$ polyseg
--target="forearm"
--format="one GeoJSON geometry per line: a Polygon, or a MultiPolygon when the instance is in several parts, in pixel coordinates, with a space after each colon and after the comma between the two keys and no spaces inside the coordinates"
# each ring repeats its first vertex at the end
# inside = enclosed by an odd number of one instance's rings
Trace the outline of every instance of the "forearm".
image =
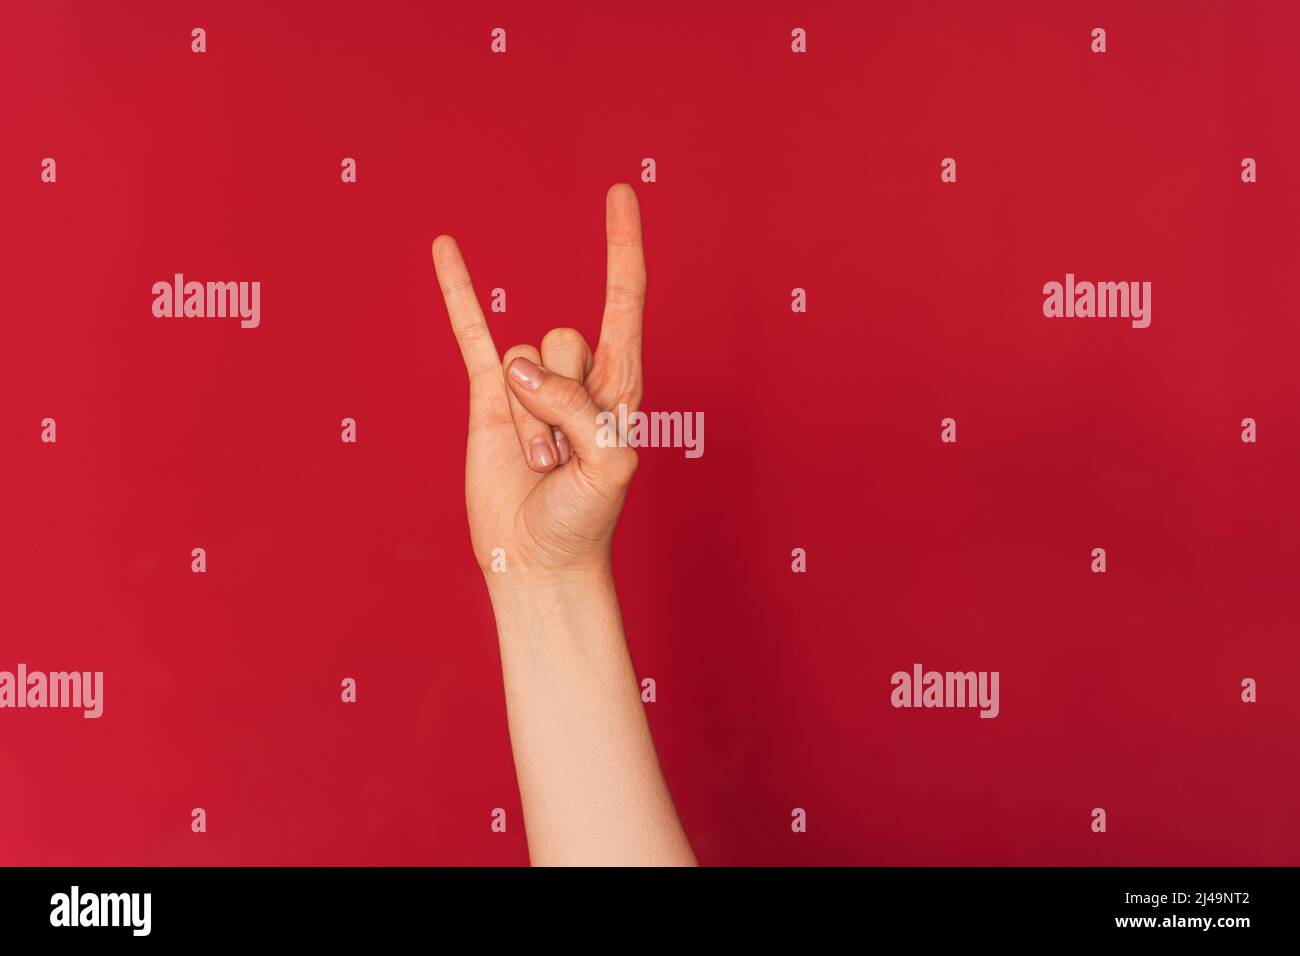
{"type": "Polygon", "coordinates": [[[504,575],[487,575],[499,634],[510,733],[532,861],[535,865],[692,865],[695,861],[660,769],[627,647],[612,576],[605,570],[538,578],[521,569],[504,575]]]}

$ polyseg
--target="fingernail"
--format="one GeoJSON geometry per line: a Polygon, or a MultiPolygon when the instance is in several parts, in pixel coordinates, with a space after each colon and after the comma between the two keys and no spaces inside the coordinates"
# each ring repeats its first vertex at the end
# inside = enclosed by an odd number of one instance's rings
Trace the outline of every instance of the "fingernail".
{"type": "Polygon", "coordinates": [[[530,446],[530,457],[535,466],[541,468],[551,467],[555,460],[550,444],[540,436],[533,439],[530,446]]]}
{"type": "Polygon", "coordinates": [[[560,465],[564,465],[572,457],[572,449],[568,440],[563,431],[557,428],[553,428],[553,432],[557,447],[560,465]]]}
{"type": "Polygon", "coordinates": [[[542,379],[542,370],[535,364],[525,358],[520,357],[515,359],[509,367],[509,373],[515,380],[531,389],[536,389],[540,387],[542,379]]]}

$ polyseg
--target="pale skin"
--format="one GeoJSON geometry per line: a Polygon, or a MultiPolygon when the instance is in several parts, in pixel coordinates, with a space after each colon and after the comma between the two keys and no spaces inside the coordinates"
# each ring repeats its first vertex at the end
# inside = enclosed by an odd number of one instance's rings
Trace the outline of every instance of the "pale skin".
{"type": "Polygon", "coordinates": [[[599,446],[597,414],[625,404],[635,411],[642,398],[641,343],[646,280],[639,209],[632,187],[617,183],[606,196],[607,282],[600,337],[594,354],[575,329],[552,329],[537,347],[516,344],[499,357],[459,248],[449,235],[435,238],[432,251],[436,274],[469,377],[470,396],[466,470],[466,501],[473,549],[484,575],[497,622],[509,725],[531,862],[535,865],[692,865],[696,862],[660,768],[627,646],[611,568],[610,541],[638,460],[634,448],[599,446]],[[494,549],[504,550],[507,571],[492,571],[494,549]]]}

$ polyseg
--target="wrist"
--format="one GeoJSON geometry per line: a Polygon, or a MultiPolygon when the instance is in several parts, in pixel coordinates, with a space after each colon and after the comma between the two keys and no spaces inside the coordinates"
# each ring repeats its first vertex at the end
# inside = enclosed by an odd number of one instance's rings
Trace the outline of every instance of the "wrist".
{"type": "Polygon", "coordinates": [[[579,667],[583,670],[592,666],[592,649],[603,648],[596,660],[627,659],[621,617],[611,569],[606,565],[588,568],[545,571],[514,569],[507,573],[489,574],[489,592],[507,674],[579,667]],[[523,647],[532,649],[521,654],[523,647]]]}
{"type": "Polygon", "coordinates": [[[484,571],[484,579],[494,608],[501,609],[520,604],[549,604],[558,601],[587,601],[604,594],[614,594],[612,567],[605,559],[588,565],[568,567],[564,569],[517,567],[501,572],[484,571]]]}

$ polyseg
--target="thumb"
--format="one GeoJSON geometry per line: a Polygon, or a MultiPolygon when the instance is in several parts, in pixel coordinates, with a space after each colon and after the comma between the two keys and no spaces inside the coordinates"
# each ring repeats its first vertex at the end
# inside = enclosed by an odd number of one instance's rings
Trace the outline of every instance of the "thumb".
{"type": "Polygon", "coordinates": [[[517,357],[508,365],[505,377],[512,392],[532,415],[546,423],[561,429],[570,442],[585,471],[620,485],[628,483],[636,470],[637,454],[631,447],[612,446],[597,439],[602,426],[599,417],[602,413],[581,383],[546,369],[523,357],[517,357]]]}

